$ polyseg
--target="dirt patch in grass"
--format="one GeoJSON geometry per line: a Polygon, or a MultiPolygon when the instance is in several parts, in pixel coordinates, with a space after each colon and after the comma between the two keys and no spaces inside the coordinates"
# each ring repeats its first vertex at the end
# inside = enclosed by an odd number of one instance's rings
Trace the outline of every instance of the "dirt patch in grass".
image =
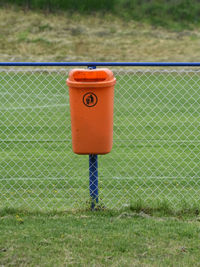
{"type": "Polygon", "coordinates": [[[52,14],[47,14],[30,11],[26,12],[18,10],[4,8],[0,10],[0,61],[15,60],[22,60],[26,61],[31,60],[35,61],[39,60],[60,61],[155,61],[197,61],[200,55],[199,45],[200,43],[200,31],[198,30],[177,32],[151,26],[133,21],[125,21],[111,15],[103,15],[87,16],[75,14],[71,15],[66,13],[52,14]]]}

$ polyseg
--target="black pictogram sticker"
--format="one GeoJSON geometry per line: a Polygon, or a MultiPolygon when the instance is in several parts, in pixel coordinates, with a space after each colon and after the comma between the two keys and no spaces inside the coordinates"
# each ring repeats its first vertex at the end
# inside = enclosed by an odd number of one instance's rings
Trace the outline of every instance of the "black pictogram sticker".
{"type": "Polygon", "coordinates": [[[98,99],[96,95],[94,93],[90,92],[86,93],[83,97],[83,103],[88,107],[94,107],[97,103],[98,99]]]}

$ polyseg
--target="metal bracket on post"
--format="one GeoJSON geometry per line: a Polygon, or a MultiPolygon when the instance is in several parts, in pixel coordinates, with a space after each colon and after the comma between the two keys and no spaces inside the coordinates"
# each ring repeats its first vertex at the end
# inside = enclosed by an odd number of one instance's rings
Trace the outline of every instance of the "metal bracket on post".
{"type": "MultiPolygon", "coordinates": [[[[98,155],[90,154],[89,157],[89,188],[91,200],[91,210],[94,210],[95,208],[96,203],[98,203],[98,155]]],[[[94,69],[97,67],[95,66],[88,66],[89,69],[94,69]]]]}
{"type": "Polygon", "coordinates": [[[95,69],[96,69],[96,66],[88,66],[88,69],[92,69],[90,70],[95,69]]]}

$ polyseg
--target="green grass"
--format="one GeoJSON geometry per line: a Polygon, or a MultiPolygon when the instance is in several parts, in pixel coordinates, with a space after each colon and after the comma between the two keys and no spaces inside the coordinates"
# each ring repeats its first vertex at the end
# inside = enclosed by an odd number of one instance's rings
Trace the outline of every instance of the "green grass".
{"type": "Polygon", "coordinates": [[[0,97],[0,167],[0,265],[5,266],[150,266],[199,266],[199,219],[200,206],[199,159],[200,154],[199,143],[200,139],[199,130],[200,121],[199,116],[200,83],[199,72],[156,72],[116,71],[117,82],[115,90],[114,144],[111,154],[99,156],[99,192],[100,200],[96,212],[91,212],[88,185],[88,157],[73,154],[71,148],[70,119],[67,88],[65,83],[68,73],[67,69],[53,72],[49,70],[41,71],[0,71],[0,97]]]}
{"type": "Polygon", "coordinates": [[[143,212],[137,213],[127,210],[121,213],[117,212],[93,212],[81,211],[73,213],[71,212],[54,212],[44,213],[13,209],[2,209],[0,212],[0,229],[1,233],[0,246],[0,262],[2,266],[92,266],[199,266],[200,261],[199,250],[199,217],[193,216],[161,216],[158,214],[152,216],[143,212]]]}
{"type": "Polygon", "coordinates": [[[94,12],[99,12],[103,16],[105,12],[108,12],[118,16],[126,20],[130,20],[131,19],[142,22],[147,22],[153,25],[158,26],[162,26],[173,29],[178,30],[191,28],[195,26],[199,26],[199,22],[198,15],[199,17],[200,6],[199,1],[195,0],[181,0],[177,1],[153,0],[152,1],[146,0],[112,0],[108,1],[104,0],[99,1],[97,0],[66,0],[68,1],[61,0],[57,1],[45,0],[8,0],[10,1],[1,0],[2,5],[7,6],[12,5],[25,8],[27,10],[31,9],[42,10],[53,12],[58,11],[66,11],[70,14],[72,12],[78,12],[81,14],[94,14],[94,12]]]}
{"type": "Polygon", "coordinates": [[[135,62],[150,61],[162,61],[195,62],[199,55],[199,43],[200,35],[197,26],[193,30],[173,31],[162,27],[158,27],[132,20],[125,21],[122,16],[118,17],[115,15],[104,12],[104,15],[98,13],[92,16],[84,14],[70,12],[70,14],[64,12],[56,13],[44,13],[35,11],[24,12],[24,9],[8,8],[1,7],[0,10],[0,22],[1,26],[0,43],[0,55],[1,61],[87,61],[85,62],[94,61],[131,61],[135,62]],[[132,52],[137,50],[137,54],[132,52]]]}

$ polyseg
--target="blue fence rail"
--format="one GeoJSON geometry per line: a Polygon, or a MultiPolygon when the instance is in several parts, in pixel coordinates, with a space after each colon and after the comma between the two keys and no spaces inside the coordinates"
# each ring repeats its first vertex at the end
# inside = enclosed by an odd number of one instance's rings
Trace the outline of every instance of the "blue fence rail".
{"type": "Polygon", "coordinates": [[[127,67],[177,67],[200,67],[200,62],[0,62],[0,66],[8,67],[13,66],[34,66],[47,67],[56,66],[60,67],[75,66],[85,66],[89,67],[98,66],[113,66],[118,67],[116,66],[127,67]]]}

